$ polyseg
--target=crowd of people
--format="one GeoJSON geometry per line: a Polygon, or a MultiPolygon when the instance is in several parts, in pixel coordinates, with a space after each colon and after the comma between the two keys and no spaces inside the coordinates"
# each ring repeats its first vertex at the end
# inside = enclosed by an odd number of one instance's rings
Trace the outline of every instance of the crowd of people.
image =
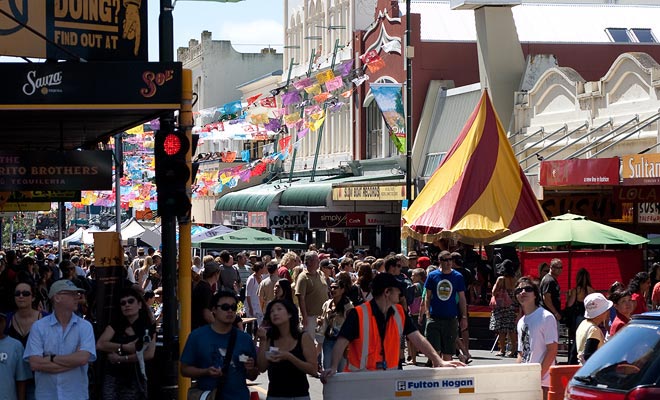
{"type": "MultiPolygon", "coordinates": [[[[432,367],[458,367],[470,364],[468,303],[492,306],[490,328],[498,338],[499,356],[518,358],[518,362],[542,364],[542,386],[547,393],[549,367],[555,363],[558,348],[560,323],[567,325],[572,346],[570,362],[582,363],[629,321],[631,315],[660,305],[660,265],[636,275],[627,287],[616,282],[606,297],[593,289],[588,271],[578,270],[575,287],[563,293],[558,279],[564,267],[557,258],[539,266],[539,277],[524,277],[514,259],[499,259],[491,269],[472,249],[451,252],[391,254],[379,259],[362,250],[338,252],[313,246],[301,254],[276,248],[268,252],[221,252],[193,258],[192,329],[180,358],[180,373],[195,380],[187,398],[249,398],[247,383],[266,371],[269,379],[268,398],[309,398],[309,375],[327,382],[338,372],[397,369],[417,362],[417,355],[423,353],[432,367]],[[563,308],[560,294],[567,295],[563,308]]],[[[135,257],[126,256],[122,288],[112,301],[115,312],[107,326],[97,326],[94,314],[96,279],[92,252],[78,248],[64,253],[39,248],[0,252],[0,351],[8,357],[3,365],[11,399],[87,399],[91,393],[88,366],[98,359],[103,373],[96,380],[98,399],[147,399],[147,364],[154,358],[161,307],[162,256],[153,249],[137,249],[135,257]]]]}

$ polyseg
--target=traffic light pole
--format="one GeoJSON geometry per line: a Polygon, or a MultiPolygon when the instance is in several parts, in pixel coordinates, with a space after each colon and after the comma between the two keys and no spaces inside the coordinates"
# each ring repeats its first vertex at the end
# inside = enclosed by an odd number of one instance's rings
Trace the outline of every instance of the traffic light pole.
{"type": "MultiPolygon", "coordinates": [[[[161,215],[162,276],[163,300],[163,343],[165,360],[168,364],[167,375],[162,377],[167,386],[173,386],[176,382],[176,361],[178,357],[176,353],[176,347],[178,347],[177,333],[178,329],[177,317],[176,280],[177,263],[176,234],[176,218],[173,214],[161,215]]],[[[161,62],[169,62],[174,61],[173,46],[173,29],[172,4],[171,0],[160,0],[159,29],[159,58],[161,62]]],[[[159,130],[155,135],[164,135],[174,130],[174,114],[169,112],[161,116],[159,130]]]]}

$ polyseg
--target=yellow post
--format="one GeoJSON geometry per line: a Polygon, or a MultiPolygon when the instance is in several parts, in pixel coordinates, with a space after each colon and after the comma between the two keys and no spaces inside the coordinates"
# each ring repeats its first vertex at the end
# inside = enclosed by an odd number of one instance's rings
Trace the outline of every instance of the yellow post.
{"type": "MultiPolygon", "coordinates": [[[[182,354],[185,343],[191,330],[191,295],[192,287],[191,264],[191,227],[190,210],[187,218],[179,219],[179,273],[178,285],[179,317],[179,354],[182,354]]],[[[187,186],[188,195],[191,199],[192,183],[192,145],[192,128],[193,124],[192,109],[192,71],[188,69],[182,69],[182,101],[179,119],[179,128],[185,131],[190,145],[186,158],[191,174],[187,186]]],[[[178,382],[178,399],[186,399],[188,389],[191,383],[189,378],[184,378],[179,371],[178,382]]]]}

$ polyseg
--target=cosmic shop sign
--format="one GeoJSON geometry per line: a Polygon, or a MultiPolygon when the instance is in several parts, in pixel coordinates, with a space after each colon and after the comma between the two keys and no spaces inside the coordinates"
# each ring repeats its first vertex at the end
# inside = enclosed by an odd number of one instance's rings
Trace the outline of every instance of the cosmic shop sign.
{"type": "Polygon", "coordinates": [[[21,109],[25,108],[50,110],[69,109],[95,110],[112,108],[113,110],[158,109],[179,109],[181,102],[181,83],[182,65],[177,62],[137,62],[133,63],[0,63],[0,74],[3,78],[3,96],[0,96],[0,109],[21,109]]]}
{"type": "Polygon", "coordinates": [[[0,54],[27,57],[96,61],[148,61],[148,53],[147,0],[1,0],[0,5],[0,38],[0,54]],[[48,39],[48,42],[27,28],[31,28],[48,39]]]}
{"type": "Polygon", "coordinates": [[[0,191],[53,190],[112,190],[112,151],[85,151],[53,152],[34,151],[32,152],[10,153],[0,152],[0,191]]]}

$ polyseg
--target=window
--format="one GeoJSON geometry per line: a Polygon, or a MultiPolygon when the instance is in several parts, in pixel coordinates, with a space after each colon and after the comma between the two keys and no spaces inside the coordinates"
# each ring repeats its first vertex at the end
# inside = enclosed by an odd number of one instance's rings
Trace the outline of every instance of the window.
{"type": "Polygon", "coordinates": [[[632,42],[631,37],[630,37],[626,28],[607,28],[606,31],[611,41],[618,43],[628,43],[632,42]]]}
{"type": "Polygon", "coordinates": [[[445,151],[441,153],[431,153],[427,155],[424,166],[422,174],[423,177],[428,177],[432,175],[436,170],[439,165],[446,155],[445,151]]]}
{"type": "Polygon", "coordinates": [[[398,154],[398,152],[392,141],[389,137],[389,131],[374,99],[367,107],[366,114],[367,142],[366,147],[367,159],[385,158],[394,156],[398,154]]]}
{"type": "Polygon", "coordinates": [[[643,43],[657,43],[657,41],[652,32],[651,29],[633,28],[631,30],[632,34],[637,40],[638,42],[643,43]]]}

